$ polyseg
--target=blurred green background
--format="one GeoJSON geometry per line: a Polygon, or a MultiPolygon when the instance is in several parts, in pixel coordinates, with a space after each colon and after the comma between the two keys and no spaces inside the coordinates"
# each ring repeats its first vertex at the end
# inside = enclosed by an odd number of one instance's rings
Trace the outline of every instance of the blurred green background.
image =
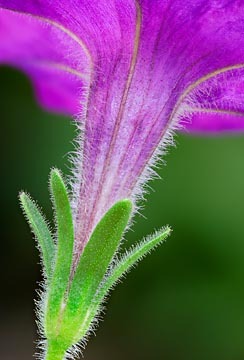
{"type": "MultiPolygon", "coordinates": [[[[164,245],[141,263],[113,293],[109,301],[105,321],[101,323],[96,337],[92,337],[85,352],[85,360],[125,359],[136,360],[142,359],[185,360],[240,360],[244,358],[244,150],[244,136],[206,137],[196,137],[181,135],[176,138],[177,148],[171,148],[166,158],[167,166],[162,166],[159,171],[162,179],[151,183],[151,190],[142,216],[137,217],[136,224],[127,236],[127,246],[165,224],[170,224],[175,231],[164,245]]],[[[19,208],[17,197],[19,189],[27,190],[38,200],[50,217],[52,213],[49,201],[47,180],[50,168],[56,166],[69,173],[68,154],[73,148],[74,128],[66,118],[44,112],[37,104],[30,84],[23,74],[3,66],[0,71],[1,152],[2,156],[1,227],[1,290],[0,359],[11,360],[30,360],[34,352],[36,335],[33,298],[36,294],[37,282],[41,280],[38,256],[33,240],[19,208]]]]}

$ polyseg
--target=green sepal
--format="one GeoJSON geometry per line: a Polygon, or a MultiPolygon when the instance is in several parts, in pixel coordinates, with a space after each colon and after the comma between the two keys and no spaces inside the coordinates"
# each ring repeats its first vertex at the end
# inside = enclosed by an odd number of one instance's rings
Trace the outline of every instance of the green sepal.
{"type": "Polygon", "coordinates": [[[99,311],[102,304],[108,295],[110,290],[114,288],[118,281],[128,273],[130,269],[134,266],[148,254],[165,240],[169,236],[171,232],[171,228],[166,227],[158,231],[154,234],[149,236],[144,240],[132,247],[123,254],[118,261],[106,276],[99,289],[96,294],[89,312],[89,317],[87,317],[86,322],[82,324],[79,334],[80,337],[85,335],[89,329],[91,323],[99,311]]]}
{"type": "Polygon", "coordinates": [[[39,249],[41,253],[44,269],[44,274],[49,284],[51,278],[53,265],[53,261],[55,256],[55,246],[54,241],[48,227],[47,222],[38,207],[36,203],[32,200],[30,196],[23,191],[19,196],[20,201],[23,211],[30,226],[37,240],[39,249]]]}
{"type": "Polygon", "coordinates": [[[96,304],[99,304],[107,294],[111,288],[115,286],[118,280],[122,277],[134,266],[155,248],[163,242],[169,236],[172,231],[170,227],[165,227],[155,233],[157,234],[148,236],[145,240],[143,240],[139,243],[137,245],[133,246],[123,254],[107,276],[105,280],[102,284],[97,293],[95,299],[96,304]]]}
{"type": "Polygon", "coordinates": [[[113,262],[124,232],[131,216],[132,204],[130,200],[126,199],[117,202],[104,216],[97,225],[83,251],[73,277],[71,275],[74,241],[74,231],[71,207],[67,190],[61,175],[55,168],[51,171],[50,182],[50,188],[56,217],[57,235],[57,244],[55,244],[44,218],[34,201],[25,193],[20,194],[20,200],[28,221],[37,238],[42,253],[44,266],[46,270],[48,281],[47,293],[44,314],[44,331],[47,338],[47,347],[46,360],[62,360],[67,349],[85,337],[110,290],[115,286],[119,279],[123,276],[141,259],[148,254],[151,250],[164,241],[171,231],[168,226],[130,249],[120,256],[119,260],[113,262]]]}
{"type": "Polygon", "coordinates": [[[87,316],[87,312],[90,307],[95,295],[104,276],[118,248],[127,225],[129,221],[132,209],[132,204],[130,200],[125,199],[116,203],[104,216],[100,221],[93,232],[90,239],[84,249],[74,276],[71,286],[65,311],[64,312],[62,327],[60,331],[61,337],[70,338],[71,344],[77,342],[77,332],[87,316]]]}
{"type": "Polygon", "coordinates": [[[64,306],[65,302],[66,291],[68,286],[72,263],[74,240],[74,231],[71,207],[67,190],[61,175],[57,169],[52,169],[50,177],[50,190],[56,218],[57,234],[57,249],[53,274],[47,295],[47,303],[45,317],[45,331],[47,338],[51,339],[56,337],[58,334],[58,329],[62,314],[62,307],[64,306]]]}

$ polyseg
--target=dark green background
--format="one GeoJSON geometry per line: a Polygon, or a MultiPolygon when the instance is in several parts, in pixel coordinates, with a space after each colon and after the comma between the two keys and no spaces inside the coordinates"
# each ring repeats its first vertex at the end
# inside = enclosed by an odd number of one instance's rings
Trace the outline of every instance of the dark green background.
{"type": "MultiPolygon", "coordinates": [[[[132,231],[127,234],[128,244],[137,240],[165,224],[170,224],[174,231],[168,242],[142,262],[113,293],[109,301],[107,313],[95,337],[91,339],[85,353],[85,360],[131,359],[198,360],[240,360],[244,358],[244,149],[244,136],[200,137],[181,135],[176,138],[177,148],[171,148],[167,159],[167,165],[160,168],[159,172],[163,180],[158,180],[150,184],[153,189],[148,196],[143,215],[147,218],[138,217],[132,231]]],[[[51,215],[47,182],[50,167],[57,166],[68,174],[68,153],[73,150],[72,141],[75,131],[68,119],[44,112],[35,101],[29,81],[21,74],[13,70],[1,67],[0,72],[1,154],[2,158],[1,167],[1,293],[0,358],[6,360],[27,360],[32,358],[36,338],[33,307],[33,300],[40,276],[38,254],[28,228],[19,209],[17,196],[19,189],[27,190],[38,200],[50,217],[51,215]]]]}

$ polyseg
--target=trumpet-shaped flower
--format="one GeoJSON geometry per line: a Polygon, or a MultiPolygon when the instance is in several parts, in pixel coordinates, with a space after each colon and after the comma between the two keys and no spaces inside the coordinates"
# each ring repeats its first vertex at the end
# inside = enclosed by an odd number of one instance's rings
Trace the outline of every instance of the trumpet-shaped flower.
{"type": "Polygon", "coordinates": [[[74,178],[72,184],[72,215],[74,227],[74,255],[72,266],[74,272],[84,249],[99,222],[113,205],[123,199],[130,199],[134,205],[141,194],[143,185],[154,173],[153,166],[159,155],[163,153],[167,144],[172,142],[172,131],[182,128],[186,131],[212,133],[227,131],[244,131],[244,4],[242,0],[111,0],[0,0],[0,62],[16,66],[31,77],[38,99],[46,108],[75,116],[81,132],[75,163],[74,178]]]}

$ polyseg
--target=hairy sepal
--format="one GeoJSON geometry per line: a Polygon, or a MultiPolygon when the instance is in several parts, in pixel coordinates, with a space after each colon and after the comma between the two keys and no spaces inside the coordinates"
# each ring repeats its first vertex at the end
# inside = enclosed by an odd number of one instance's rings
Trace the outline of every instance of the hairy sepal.
{"type": "Polygon", "coordinates": [[[25,216],[36,238],[41,255],[42,259],[44,276],[49,284],[51,280],[53,265],[53,260],[55,256],[55,246],[53,238],[48,226],[47,222],[45,218],[39,209],[38,205],[33,201],[29,195],[22,191],[19,196],[20,202],[25,216]]]}
{"type": "Polygon", "coordinates": [[[104,216],[100,221],[93,232],[83,252],[76,270],[71,286],[66,306],[63,317],[62,325],[60,331],[60,336],[70,340],[70,346],[80,340],[80,328],[86,324],[95,295],[99,287],[118,248],[130,218],[132,210],[132,204],[130,200],[125,199],[116,203],[104,216]]]}
{"type": "Polygon", "coordinates": [[[71,208],[67,189],[59,171],[53,168],[50,178],[50,187],[56,219],[57,233],[57,244],[54,242],[45,220],[34,201],[23,192],[20,196],[20,200],[28,221],[39,242],[43,255],[43,263],[47,273],[48,279],[44,310],[44,334],[47,339],[46,360],[61,359],[67,351],[71,351],[77,343],[85,340],[95,322],[104,302],[110,291],[117,283],[133,266],[153,249],[165,240],[171,231],[170,227],[165,227],[128,250],[114,261],[125,230],[130,220],[132,211],[132,202],[127,199],[120,200],[112,207],[108,211],[96,226],[81,256],[72,279],[71,275],[74,241],[74,229],[71,208]]]}
{"type": "Polygon", "coordinates": [[[53,274],[50,285],[47,292],[47,302],[45,314],[45,333],[48,339],[54,339],[58,336],[60,324],[62,320],[62,316],[63,308],[65,305],[72,263],[74,240],[74,231],[72,213],[68,193],[64,182],[60,173],[57,169],[52,169],[50,177],[50,189],[52,197],[52,200],[55,212],[57,231],[57,249],[53,274]]]}
{"type": "Polygon", "coordinates": [[[79,337],[80,339],[89,331],[91,324],[99,312],[102,306],[110,291],[115,287],[119,280],[125,276],[134,266],[154,249],[158,246],[165,241],[172,231],[170,227],[165,227],[160,230],[149,236],[136,245],[132,247],[123,254],[121,255],[119,259],[116,263],[106,275],[99,288],[87,313],[87,317],[86,321],[80,328],[79,337]]]}

